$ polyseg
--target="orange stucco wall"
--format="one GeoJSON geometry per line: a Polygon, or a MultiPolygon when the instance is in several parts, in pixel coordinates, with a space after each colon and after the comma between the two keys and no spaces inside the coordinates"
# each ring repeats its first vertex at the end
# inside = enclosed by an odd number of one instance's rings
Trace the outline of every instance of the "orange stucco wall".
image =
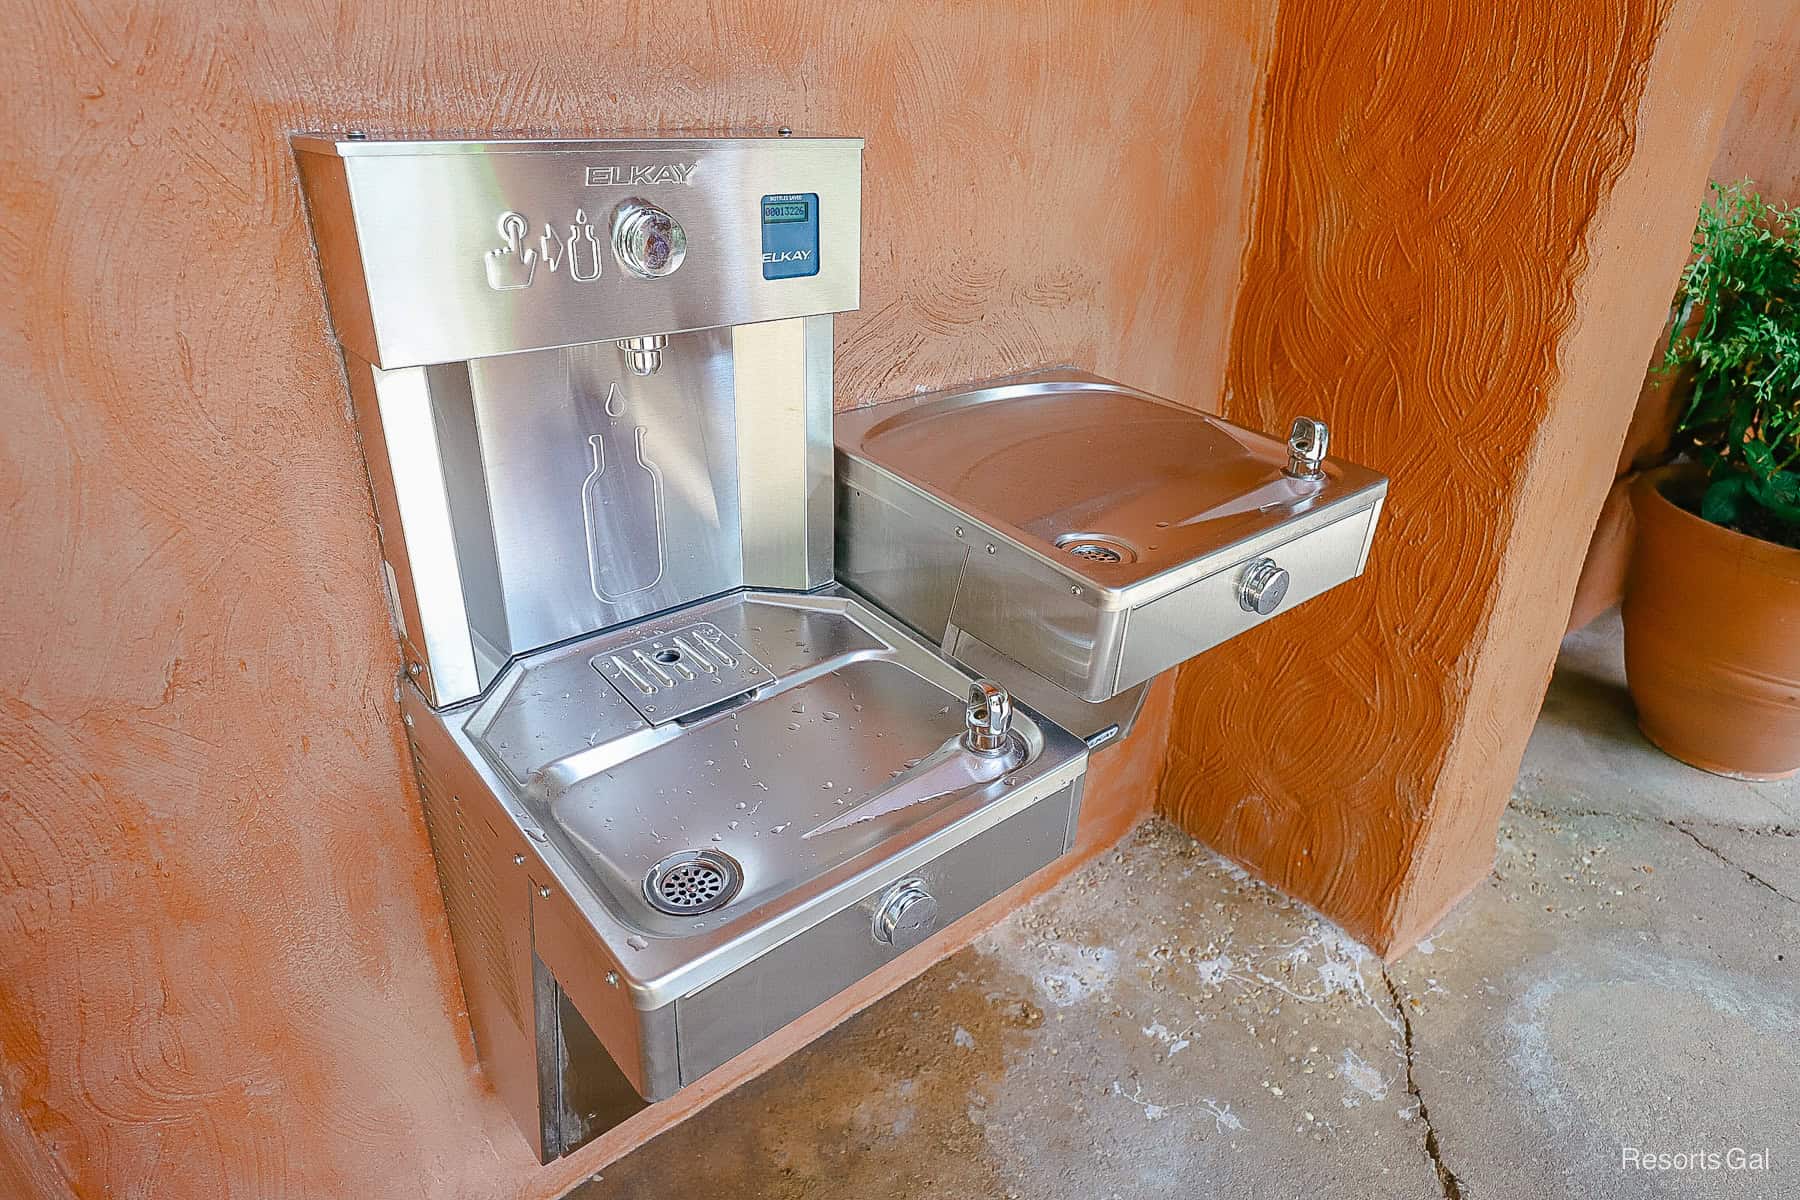
{"type": "Polygon", "coordinates": [[[1623,0],[1605,5],[1410,3],[1385,16],[1327,0],[1283,0],[1265,100],[1256,211],[1231,342],[1225,413],[1254,426],[1277,429],[1299,412],[1326,416],[1338,432],[1333,449],[1389,473],[1393,488],[1364,578],[1182,669],[1161,804],[1185,826],[1390,954],[1404,950],[1488,871],[1497,825],[1548,677],[1574,581],[1686,243],[1691,211],[1668,197],[1697,195],[1742,64],[1743,14],[1732,0],[1623,0]]]}
{"type": "MultiPolygon", "coordinates": [[[[1242,242],[1251,111],[1272,24],[1273,0],[1145,8],[1073,0],[919,10],[885,3],[640,3],[597,7],[477,0],[449,12],[405,0],[331,6],[21,1],[10,6],[0,62],[9,102],[0,135],[0,265],[8,296],[0,354],[0,1196],[533,1197],[575,1182],[585,1161],[539,1170],[475,1067],[394,704],[397,650],[382,609],[373,518],[285,136],[293,129],[358,127],[393,133],[543,132],[574,136],[706,129],[848,133],[867,137],[862,311],[837,323],[837,402],[847,404],[1044,363],[1072,362],[1207,404],[1217,395],[1242,242]]],[[[1158,721],[1096,771],[1089,840],[1144,811],[1159,771],[1158,721]]]]}

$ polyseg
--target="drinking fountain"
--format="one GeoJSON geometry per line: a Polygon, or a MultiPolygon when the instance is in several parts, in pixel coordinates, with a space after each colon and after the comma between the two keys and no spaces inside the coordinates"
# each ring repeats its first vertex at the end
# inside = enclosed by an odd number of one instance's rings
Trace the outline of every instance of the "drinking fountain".
{"type": "Polygon", "coordinates": [[[1297,418],[1286,444],[1189,407],[1081,371],[1056,367],[852,410],[837,416],[838,578],[950,654],[1097,747],[1130,731],[1151,677],[1361,574],[1387,490],[1385,477],[1328,455],[1329,431],[1318,419],[1297,418]]]}
{"type": "Polygon", "coordinates": [[[1378,476],[1328,456],[1325,427],[1301,422],[1287,446],[1079,371],[1044,371],[842,414],[832,426],[832,320],[859,303],[862,141],[850,138],[404,140],[316,134],[292,139],[373,492],[385,591],[406,666],[398,697],[480,1063],[545,1162],[697,1080],[1070,850],[1091,748],[1127,730],[1149,676],[1359,573],[1386,486],[1378,476]]]}

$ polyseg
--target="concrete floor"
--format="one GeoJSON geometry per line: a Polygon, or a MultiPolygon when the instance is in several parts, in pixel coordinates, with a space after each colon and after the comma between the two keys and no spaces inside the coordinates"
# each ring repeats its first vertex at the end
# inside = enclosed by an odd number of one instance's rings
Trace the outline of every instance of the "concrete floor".
{"type": "Polygon", "coordinates": [[[1763,1197],[1800,1188],[1800,784],[1744,784],[1687,769],[1645,744],[1630,718],[1615,616],[1568,640],[1500,835],[1495,873],[1430,940],[1390,969],[1307,908],[1265,888],[1165,823],[1150,823],[1055,892],[777,1068],[621,1161],[575,1193],[582,1200],[616,1196],[1137,1198],[1150,1196],[1363,1197],[1763,1197]],[[1768,1169],[1644,1171],[1620,1166],[1627,1145],[1645,1153],[1771,1149],[1768,1169]]]}

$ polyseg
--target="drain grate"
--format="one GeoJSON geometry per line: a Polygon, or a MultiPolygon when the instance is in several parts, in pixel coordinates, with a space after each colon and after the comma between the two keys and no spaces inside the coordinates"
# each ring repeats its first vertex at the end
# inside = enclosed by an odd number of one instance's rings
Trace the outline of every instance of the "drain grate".
{"type": "Polygon", "coordinates": [[[1109,547],[1092,543],[1076,543],[1066,548],[1068,552],[1076,556],[1096,561],[1115,563],[1121,561],[1121,555],[1109,547]]]}
{"type": "Polygon", "coordinates": [[[742,871],[737,862],[728,855],[711,850],[688,850],[669,855],[655,864],[645,876],[643,888],[646,899],[655,909],[670,915],[690,915],[707,912],[723,906],[735,897],[742,884],[742,871]]]}
{"type": "Polygon", "coordinates": [[[1130,545],[1121,540],[1101,534],[1091,533],[1070,533],[1057,538],[1055,544],[1065,552],[1091,562],[1111,564],[1136,561],[1137,553],[1130,545]]]}

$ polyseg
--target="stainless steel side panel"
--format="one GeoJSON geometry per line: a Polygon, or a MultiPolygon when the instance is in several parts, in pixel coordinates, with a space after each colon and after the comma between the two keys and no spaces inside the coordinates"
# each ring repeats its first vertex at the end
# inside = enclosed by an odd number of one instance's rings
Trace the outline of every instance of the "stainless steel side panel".
{"type": "Polygon", "coordinates": [[[1090,704],[1109,699],[1125,686],[1119,679],[1119,665],[1130,609],[1098,609],[1089,590],[1069,583],[1039,559],[999,538],[972,552],[951,612],[951,623],[1002,650],[1023,648],[1012,656],[1090,704]]]}
{"type": "Polygon", "coordinates": [[[859,294],[861,139],[740,139],[537,141],[394,141],[301,135],[293,140],[320,250],[324,281],[338,338],[356,355],[385,369],[625,338],[854,310],[859,294]],[[640,279],[625,273],[610,247],[612,215],[627,199],[648,202],[670,212],[685,228],[689,251],[678,270],[665,279],[640,279]],[[809,278],[763,278],[760,197],[798,192],[818,194],[819,270],[809,278]]]}
{"type": "Polygon", "coordinates": [[[838,521],[836,554],[839,580],[875,601],[920,634],[942,645],[970,547],[957,537],[942,505],[913,491],[883,486],[883,481],[859,462],[841,454],[837,458],[838,521]]]}
{"type": "Polygon", "coordinates": [[[540,1156],[544,1158],[536,1048],[538,1044],[531,959],[530,871],[517,860],[527,854],[526,840],[490,790],[481,784],[441,727],[427,724],[408,735],[453,944],[463,993],[478,1055],[503,1102],[540,1156]]]}
{"type": "MultiPolygon", "coordinates": [[[[876,907],[890,884],[883,884],[856,903],[675,1004],[681,1083],[691,1083],[902,953],[874,939],[871,930],[876,907]]],[[[963,916],[1061,855],[1069,846],[1082,783],[1077,781],[913,871],[937,900],[940,928],[963,916]]]]}
{"type": "Polygon", "coordinates": [[[824,316],[735,327],[731,332],[733,387],[736,397],[737,480],[741,511],[741,575],[745,586],[808,591],[832,581],[834,521],[831,426],[832,317],[824,316]]]}
{"type": "Polygon", "coordinates": [[[620,984],[619,965],[563,891],[549,886],[549,895],[532,894],[532,934],[537,953],[614,1062],[645,1099],[653,1101],[671,1096],[681,1084],[677,1066],[675,1005],[645,1010],[634,1008],[629,994],[620,984]]]}
{"type": "Polygon", "coordinates": [[[384,580],[409,663],[418,664],[417,681],[428,695],[455,697],[473,695],[485,681],[475,648],[458,555],[456,527],[439,446],[429,383],[423,367],[385,373],[348,354],[345,360],[358,427],[371,484],[383,556],[384,580]]]}

